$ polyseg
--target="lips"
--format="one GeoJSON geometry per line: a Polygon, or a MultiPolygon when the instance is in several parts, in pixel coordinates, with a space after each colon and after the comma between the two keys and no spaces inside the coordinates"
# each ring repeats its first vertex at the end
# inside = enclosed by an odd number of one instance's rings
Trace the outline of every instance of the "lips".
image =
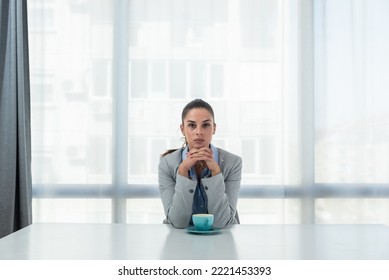
{"type": "Polygon", "coordinates": [[[206,140],[200,139],[195,139],[194,142],[198,143],[202,143],[206,140]]]}

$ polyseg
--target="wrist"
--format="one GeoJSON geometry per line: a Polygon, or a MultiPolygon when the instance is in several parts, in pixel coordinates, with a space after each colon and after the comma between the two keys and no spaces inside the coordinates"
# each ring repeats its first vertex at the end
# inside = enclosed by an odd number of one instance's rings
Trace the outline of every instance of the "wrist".
{"type": "Polygon", "coordinates": [[[211,175],[214,176],[218,175],[220,172],[221,174],[221,172],[220,168],[216,168],[218,169],[211,170],[211,175]]]}
{"type": "Polygon", "coordinates": [[[178,169],[178,173],[183,176],[188,177],[188,174],[189,170],[184,167],[181,165],[180,165],[178,169]]]}

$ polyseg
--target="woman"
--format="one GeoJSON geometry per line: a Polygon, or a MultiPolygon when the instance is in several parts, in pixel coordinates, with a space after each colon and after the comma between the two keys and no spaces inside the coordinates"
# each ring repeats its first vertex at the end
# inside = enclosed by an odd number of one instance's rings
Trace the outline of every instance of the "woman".
{"type": "Polygon", "coordinates": [[[159,164],[159,187],[166,217],[164,222],[172,224],[175,228],[185,228],[192,224],[191,218],[193,214],[204,213],[214,214],[214,227],[223,228],[229,224],[240,223],[236,209],[241,179],[242,159],[234,154],[213,146],[211,143],[216,127],[213,109],[208,103],[200,99],[196,99],[187,104],[184,108],[182,114],[181,132],[185,138],[185,144],[183,148],[176,150],[171,150],[162,155],[159,164]]]}

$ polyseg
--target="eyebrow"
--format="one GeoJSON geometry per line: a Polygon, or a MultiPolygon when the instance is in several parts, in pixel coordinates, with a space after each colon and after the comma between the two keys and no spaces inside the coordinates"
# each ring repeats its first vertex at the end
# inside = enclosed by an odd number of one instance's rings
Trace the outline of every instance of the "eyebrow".
{"type": "MultiPolygon", "coordinates": [[[[187,120],[187,123],[197,123],[195,121],[191,120],[187,120]]],[[[202,123],[211,122],[211,120],[209,119],[202,121],[202,123]]]]}

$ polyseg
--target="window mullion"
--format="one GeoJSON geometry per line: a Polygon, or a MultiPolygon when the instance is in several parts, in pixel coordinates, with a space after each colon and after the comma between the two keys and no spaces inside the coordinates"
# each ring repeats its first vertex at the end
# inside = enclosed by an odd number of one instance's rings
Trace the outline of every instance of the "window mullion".
{"type": "Polygon", "coordinates": [[[299,7],[299,47],[299,86],[300,100],[299,104],[300,110],[300,114],[299,118],[300,124],[300,162],[302,195],[301,202],[301,211],[300,219],[301,223],[306,223],[310,224],[315,223],[315,201],[313,195],[314,191],[315,173],[315,162],[314,158],[315,138],[314,103],[314,11],[314,7],[313,0],[299,0],[299,7]]]}
{"type": "Polygon", "coordinates": [[[126,198],[121,195],[124,189],[128,184],[127,180],[128,176],[128,75],[129,71],[128,60],[129,32],[128,34],[129,10],[127,0],[115,0],[113,11],[113,62],[112,79],[113,83],[112,87],[113,91],[113,125],[112,123],[113,135],[112,143],[113,147],[113,161],[112,180],[113,186],[112,209],[112,223],[126,223],[126,198]]]}

